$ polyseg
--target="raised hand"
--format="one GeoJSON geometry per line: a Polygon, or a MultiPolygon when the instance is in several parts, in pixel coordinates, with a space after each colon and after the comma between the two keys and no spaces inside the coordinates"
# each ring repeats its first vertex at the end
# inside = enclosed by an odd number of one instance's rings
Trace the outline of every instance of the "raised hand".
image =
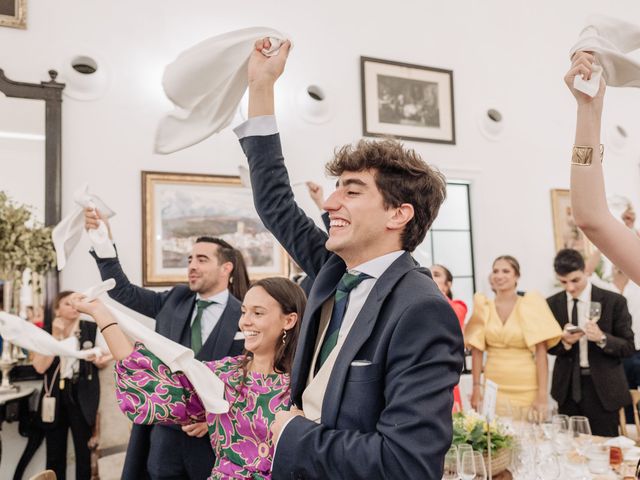
{"type": "Polygon", "coordinates": [[[584,93],[575,89],[573,85],[575,77],[579,75],[585,80],[591,79],[592,73],[592,67],[595,61],[593,54],[589,52],[580,51],[575,53],[572,59],[572,63],[571,67],[564,78],[566,84],[576,99],[578,105],[590,105],[602,107],[603,100],[606,87],[603,77],[600,80],[600,87],[595,97],[591,97],[584,93]]]}
{"type": "Polygon", "coordinates": [[[269,57],[262,53],[263,49],[267,49],[271,48],[271,42],[267,37],[259,40],[255,42],[255,47],[249,60],[248,71],[248,80],[250,85],[260,84],[273,85],[283,72],[287,59],[291,45],[288,40],[282,44],[277,55],[269,57]]]}

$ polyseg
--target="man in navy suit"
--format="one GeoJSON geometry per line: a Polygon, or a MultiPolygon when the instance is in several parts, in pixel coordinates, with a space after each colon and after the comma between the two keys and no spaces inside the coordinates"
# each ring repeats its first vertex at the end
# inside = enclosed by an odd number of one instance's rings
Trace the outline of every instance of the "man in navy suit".
{"type": "MultiPolygon", "coordinates": [[[[197,359],[205,361],[241,354],[244,342],[235,338],[241,313],[241,300],[248,287],[248,279],[242,255],[224,240],[210,237],[201,237],[196,240],[188,260],[188,285],[178,285],[164,292],[157,292],[132,285],[123,271],[118,258],[100,258],[92,251],[103,279],[114,278],[117,286],[108,293],[116,301],[140,313],[156,320],[156,331],[166,337],[194,350],[197,359]]],[[[176,480],[180,479],[203,480],[209,476],[215,459],[208,435],[206,421],[185,426],[159,425],[153,426],[133,425],[122,476],[123,480],[137,480],[149,477],[154,480],[176,480]]],[[[87,208],[85,212],[85,225],[87,229],[98,228],[99,212],[87,208]]]]}
{"type": "Polygon", "coordinates": [[[429,271],[417,265],[410,254],[423,240],[444,199],[446,190],[445,178],[396,141],[364,141],[338,150],[326,170],[338,179],[336,191],[322,205],[331,218],[329,236],[296,206],[285,166],[274,116],[274,83],[284,69],[289,47],[288,41],[273,58],[262,55],[261,50],[270,46],[267,39],[258,42],[249,62],[249,120],[235,130],[249,162],[254,201],[261,220],[313,281],[292,370],[292,407],[290,412],[279,412],[272,428],[275,452],[272,470],[273,480],[308,479],[441,479],[444,456],[451,443],[453,391],[463,366],[463,341],[457,318],[431,278],[429,271]]]}

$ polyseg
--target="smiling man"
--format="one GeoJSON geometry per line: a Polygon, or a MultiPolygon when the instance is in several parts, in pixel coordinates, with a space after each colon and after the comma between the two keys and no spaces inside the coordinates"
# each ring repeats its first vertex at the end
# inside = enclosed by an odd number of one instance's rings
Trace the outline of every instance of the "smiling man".
{"type": "Polygon", "coordinates": [[[292,410],[278,413],[272,429],[275,449],[272,479],[439,479],[442,475],[443,458],[451,443],[453,388],[458,382],[463,360],[463,343],[458,320],[426,270],[417,265],[410,254],[424,238],[445,197],[445,180],[416,154],[395,141],[364,141],[338,149],[326,171],[338,179],[336,189],[322,205],[330,217],[329,235],[315,225],[295,203],[284,162],[274,115],[274,83],[283,71],[290,45],[286,42],[277,56],[267,57],[260,52],[270,44],[267,40],[258,41],[249,63],[249,120],[235,130],[248,158],[255,204],[262,221],[314,282],[306,308],[292,372],[292,410]]]}
{"type": "MultiPolygon", "coordinates": [[[[224,240],[211,237],[200,237],[195,241],[188,259],[188,285],[179,285],[163,292],[152,291],[132,284],[122,269],[118,258],[100,258],[92,251],[103,280],[113,278],[116,282],[116,287],[108,293],[110,297],[133,310],[156,320],[156,331],[166,337],[192,349],[199,360],[208,361],[241,354],[244,342],[234,338],[238,330],[238,323],[241,313],[241,300],[248,288],[248,279],[242,254],[224,240]]],[[[122,480],[137,480],[147,478],[154,480],[186,479],[201,480],[209,476],[215,459],[208,436],[206,421],[181,427],[169,425],[133,425],[122,475],[122,480]]],[[[98,220],[107,221],[96,211],[88,208],[85,212],[85,228],[90,229],[98,228],[98,220]]]]}

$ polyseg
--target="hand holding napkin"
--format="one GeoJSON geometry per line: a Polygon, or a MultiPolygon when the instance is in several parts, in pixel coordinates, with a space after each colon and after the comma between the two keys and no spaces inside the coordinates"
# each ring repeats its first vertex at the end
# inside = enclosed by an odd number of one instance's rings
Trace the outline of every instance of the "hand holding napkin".
{"type": "MultiPolygon", "coordinates": [[[[117,321],[124,333],[134,341],[144,342],[145,347],[164,362],[173,371],[182,371],[192,383],[206,410],[212,413],[226,413],[230,406],[224,398],[224,383],[203,363],[195,358],[193,351],[155,332],[127,314],[126,307],[114,301],[114,305],[105,304],[117,321]]],[[[89,301],[94,299],[115,286],[115,281],[111,278],[83,292],[89,301]]]]}
{"type": "Polygon", "coordinates": [[[267,56],[277,55],[281,43],[287,39],[285,35],[273,29],[264,27],[252,27],[223,34],[208,39],[181,53],[176,60],[166,67],[163,78],[163,87],[166,95],[178,109],[161,119],[156,133],[155,146],[155,153],[167,154],[192,146],[220,131],[231,123],[240,102],[248,85],[247,75],[248,61],[253,51],[255,43],[260,38],[269,37],[272,47],[262,53],[267,56]]]}
{"type": "Polygon", "coordinates": [[[640,48],[640,26],[624,21],[603,15],[591,15],[588,19],[587,26],[583,29],[577,42],[570,50],[570,58],[578,51],[586,51],[593,52],[597,61],[590,80],[585,80],[576,75],[573,87],[594,98],[599,88],[600,79],[603,75],[607,85],[617,87],[640,87],[640,63],[632,58],[629,53],[640,48]]]}
{"type": "MultiPolygon", "coordinates": [[[[100,198],[89,192],[88,184],[84,184],[80,189],[75,192],[74,197],[76,208],[59,223],[52,231],[52,238],[57,257],[57,265],[59,271],[63,269],[66,263],[66,259],[70,256],[80,239],[84,228],[84,208],[97,208],[105,218],[109,219],[116,214],[100,198]]],[[[116,254],[113,244],[109,238],[108,231],[104,222],[100,221],[100,227],[96,230],[90,230],[88,234],[96,254],[101,258],[114,258],[116,254]]]]}

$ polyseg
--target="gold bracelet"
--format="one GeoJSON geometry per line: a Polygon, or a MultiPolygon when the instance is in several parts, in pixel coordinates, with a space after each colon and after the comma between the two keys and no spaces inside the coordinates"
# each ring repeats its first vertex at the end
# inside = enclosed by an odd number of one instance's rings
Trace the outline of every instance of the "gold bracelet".
{"type": "MultiPolygon", "coordinates": [[[[590,166],[592,163],[593,152],[593,148],[590,146],[573,145],[571,164],[579,166],[590,166]]],[[[600,153],[600,157],[601,163],[603,162],[604,150],[603,144],[600,144],[599,149],[600,153]]]]}

